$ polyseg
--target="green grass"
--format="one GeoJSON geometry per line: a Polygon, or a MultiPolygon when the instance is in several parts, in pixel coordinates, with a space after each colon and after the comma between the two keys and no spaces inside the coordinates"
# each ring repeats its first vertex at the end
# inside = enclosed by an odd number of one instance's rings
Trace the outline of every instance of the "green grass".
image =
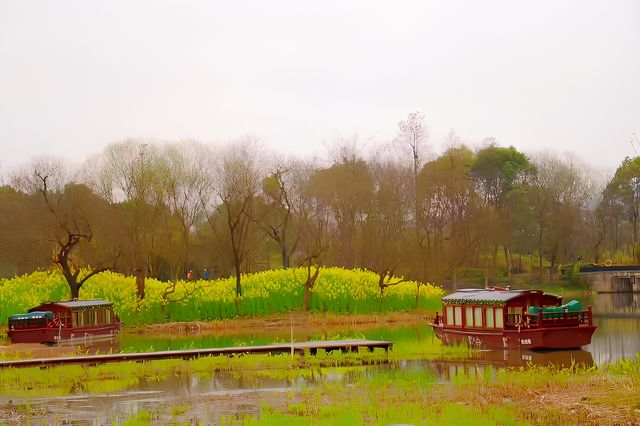
{"type": "MultiPolygon", "coordinates": [[[[412,369],[402,368],[399,362],[425,347],[420,344],[411,344],[408,340],[388,355],[382,351],[354,353],[320,353],[316,356],[254,355],[231,357],[205,357],[189,361],[177,360],[163,360],[141,363],[130,362],[92,366],[64,366],[45,369],[33,368],[0,370],[0,392],[6,396],[66,395],[75,392],[101,393],[136,386],[143,382],[160,382],[169,377],[187,377],[192,373],[203,379],[210,378],[217,371],[238,372],[246,384],[259,384],[264,378],[287,379],[294,383],[298,378],[325,377],[325,367],[331,367],[332,376],[350,377],[356,381],[322,381],[313,386],[285,394],[286,405],[278,408],[264,406],[258,416],[249,415],[222,419],[222,424],[232,425],[277,424],[323,425],[336,424],[471,424],[490,425],[587,423],[593,421],[607,423],[606,417],[598,417],[597,413],[617,413],[612,422],[632,423],[640,420],[635,408],[640,404],[640,353],[635,360],[624,360],[599,367],[575,365],[563,369],[535,366],[516,369],[496,369],[490,366],[480,369],[459,369],[444,384],[433,370],[422,368],[412,369]],[[391,362],[390,368],[369,369],[366,374],[357,366],[382,363],[391,362]],[[576,407],[573,414],[561,407],[570,403],[576,407]],[[544,400],[545,394],[549,398],[545,404],[535,404],[538,399],[544,400]]],[[[150,424],[168,415],[175,424],[183,416],[188,417],[192,406],[186,401],[161,413],[139,412],[121,424],[150,424]]],[[[452,354],[462,355],[468,348],[452,348],[452,354]]]]}
{"type": "Polygon", "coordinates": [[[610,364],[599,369],[575,366],[565,369],[545,367],[511,370],[488,371],[482,374],[461,371],[448,383],[439,383],[433,373],[426,370],[393,370],[362,377],[355,383],[348,385],[340,383],[323,383],[290,396],[285,408],[280,410],[264,406],[259,416],[248,416],[238,419],[224,419],[226,425],[265,425],[288,424],[311,425],[339,425],[360,424],[375,425],[398,424],[487,425],[566,424],[600,424],[637,423],[640,417],[635,408],[640,401],[637,389],[640,384],[640,355],[638,361],[626,361],[610,364]],[[611,395],[611,388],[618,389],[611,395]],[[550,398],[545,403],[545,394],[550,398]]]}
{"type": "Polygon", "coordinates": [[[5,395],[22,396],[42,396],[46,395],[63,396],[75,392],[103,393],[126,389],[139,385],[144,382],[159,382],[168,377],[195,374],[202,378],[207,378],[217,371],[242,371],[253,378],[295,378],[311,374],[312,370],[328,367],[346,367],[398,362],[404,359],[460,359],[468,356],[470,350],[465,347],[451,347],[441,346],[436,341],[427,345],[404,343],[387,353],[379,348],[371,353],[364,349],[358,352],[344,353],[337,351],[328,353],[322,350],[316,355],[296,355],[292,357],[288,354],[271,355],[215,356],[198,358],[187,361],[179,359],[157,360],[142,363],[134,362],[125,362],[92,366],[70,365],[53,367],[42,369],[36,367],[24,368],[9,368],[0,370],[0,393],[5,395]]]}

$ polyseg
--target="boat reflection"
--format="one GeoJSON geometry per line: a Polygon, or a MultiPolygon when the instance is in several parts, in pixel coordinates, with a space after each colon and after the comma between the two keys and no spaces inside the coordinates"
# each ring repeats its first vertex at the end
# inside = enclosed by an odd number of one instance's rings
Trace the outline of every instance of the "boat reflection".
{"type": "Polygon", "coordinates": [[[116,336],[109,339],[103,339],[93,340],[89,339],[80,343],[68,344],[59,344],[58,346],[64,347],[74,352],[89,355],[101,354],[118,353],[122,352],[122,344],[119,337],[116,336]]]}
{"type": "Polygon", "coordinates": [[[489,350],[480,352],[476,358],[470,359],[450,361],[446,360],[431,362],[441,380],[448,381],[460,375],[479,375],[494,374],[498,370],[504,368],[523,368],[535,365],[562,369],[576,366],[589,367],[594,366],[594,361],[590,352],[582,350],[527,351],[507,350],[489,350]]]}
{"type": "Polygon", "coordinates": [[[587,366],[593,366],[594,362],[591,352],[579,349],[572,350],[527,351],[505,350],[493,350],[483,351],[479,354],[481,358],[498,366],[507,367],[518,367],[531,365],[550,366],[561,368],[567,368],[577,364],[581,364],[587,366]]]}
{"type": "Polygon", "coordinates": [[[97,340],[89,339],[78,342],[78,341],[72,343],[68,342],[62,344],[48,345],[37,343],[16,343],[2,347],[2,351],[9,359],[17,357],[22,358],[26,357],[33,358],[43,358],[67,356],[90,355],[117,353],[122,352],[122,345],[120,340],[116,335],[112,338],[108,339],[99,339],[97,340]]]}

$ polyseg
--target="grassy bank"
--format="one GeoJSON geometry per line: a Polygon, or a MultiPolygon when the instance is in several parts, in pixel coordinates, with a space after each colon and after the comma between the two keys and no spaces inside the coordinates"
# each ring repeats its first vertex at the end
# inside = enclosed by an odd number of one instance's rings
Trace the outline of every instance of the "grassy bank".
{"type": "MultiPolygon", "coordinates": [[[[399,424],[486,425],[590,424],[602,425],[638,424],[640,420],[640,365],[637,360],[616,362],[599,368],[576,366],[564,369],[546,367],[512,370],[495,370],[490,367],[480,370],[460,370],[445,383],[431,370],[392,369],[362,376],[352,383],[328,381],[274,398],[268,403],[262,403],[255,415],[223,416],[222,425],[350,425],[359,424],[376,425],[399,424]]],[[[181,405],[138,412],[121,423],[129,425],[148,425],[169,418],[176,424],[193,417],[196,401],[182,401],[181,405]]]]}
{"type": "Polygon", "coordinates": [[[640,417],[640,370],[638,361],[622,361],[596,369],[577,366],[562,370],[540,367],[518,370],[495,370],[488,368],[479,373],[461,371],[445,384],[438,383],[438,379],[432,372],[394,370],[362,378],[352,385],[346,386],[341,383],[325,383],[292,395],[282,409],[264,407],[259,415],[225,420],[224,425],[270,425],[291,424],[302,425],[369,424],[373,425],[396,424],[493,425],[560,424],[639,424],[640,417]]]}
{"type": "MultiPolygon", "coordinates": [[[[244,275],[242,280],[243,294],[241,298],[235,298],[235,282],[233,278],[219,280],[169,283],[151,279],[146,280],[146,297],[141,301],[137,301],[135,279],[108,271],[91,278],[81,289],[80,296],[85,299],[100,298],[114,302],[115,310],[126,325],[155,324],[180,321],[210,321],[241,317],[259,316],[301,310],[304,295],[303,280],[305,272],[301,269],[294,268],[285,270],[274,270],[244,275]]],[[[327,268],[321,271],[312,293],[309,306],[311,312],[362,314],[385,312],[399,312],[421,309],[434,310],[438,308],[443,291],[436,286],[407,281],[388,288],[381,297],[378,282],[378,276],[370,271],[327,268]]],[[[59,272],[48,272],[35,272],[29,275],[0,281],[0,322],[5,324],[9,315],[22,312],[44,301],[69,299],[68,286],[59,272]]]]}

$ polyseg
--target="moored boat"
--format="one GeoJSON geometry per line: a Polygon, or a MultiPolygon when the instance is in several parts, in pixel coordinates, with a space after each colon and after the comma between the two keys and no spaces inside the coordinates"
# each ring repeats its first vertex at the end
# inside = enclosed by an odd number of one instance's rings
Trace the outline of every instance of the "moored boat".
{"type": "Polygon", "coordinates": [[[459,344],[465,342],[471,347],[486,348],[529,349],[561,349],[578,348],[590,343],[596,328],[593,324],[591,307],[584,309],[578,300],[563,305],[561,296],[545,293],[539,290],[512,290],[508,287],[494,287],[487,289],[465,289],[446,296],[442,299],[443,307],[442,315],[437,313],[432,325],[436,336],[446,344],[459,344]]]}
{"type": "Polygon", "coordinates": [[[113,303],[96,298],[95,300],[77,300],[54,302],[47,302],[30,309],[24,314],[10,315],[8,322],[8,335],[12,343],[33,343],[56,344],[71,343],[83,341],[113,338],[120,332],[121,324],[120,320],[113,310],[113,303]]]}

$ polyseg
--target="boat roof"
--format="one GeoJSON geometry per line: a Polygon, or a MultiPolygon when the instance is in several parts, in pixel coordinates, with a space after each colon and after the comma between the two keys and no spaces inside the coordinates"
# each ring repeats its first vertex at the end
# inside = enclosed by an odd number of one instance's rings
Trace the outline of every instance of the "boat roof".
{"type": "Polygon", "coordinates": [[[113,302],[106,301],[99,299],[94,299],[90,300],[81,300],[61,301],[57,301],[46,302],[32,309],[37,309],[42,306],[49,305],[54,305],[72,309],[79,309],[97,307],[102,307],[111,306],[113,302]]]}
{"type": "Polygon", "coordinates": [[[443,303],[448,304],[466,304],[470,303],[477,304],[484,304],[501,305],[508,301],[529,293],[529,290],[508,290],[486,289],[463,289],[442,298],[443,303]]]}
{"type": "Polygon", "coordinates": [[[14,321],[23,320],[34,319],[53,318],[53,312],[49,311],[33,311],[33,312],[18,314],[11,315],[8,319],[14,321]]]}

